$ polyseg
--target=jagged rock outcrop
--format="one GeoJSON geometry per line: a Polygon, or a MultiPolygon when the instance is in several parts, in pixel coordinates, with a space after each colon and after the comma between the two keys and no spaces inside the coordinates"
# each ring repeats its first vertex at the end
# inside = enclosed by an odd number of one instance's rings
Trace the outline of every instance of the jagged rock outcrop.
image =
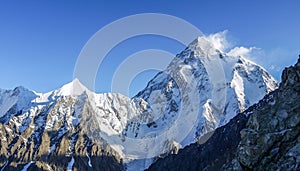
{"type": "Polygon", "coordinates": [[[164,158],[158,159],[155,163],[150,166],[148,170],[300,170],[300,55],[298,61],[295,65],[285,69],[282,75],[282,82],[277,90],[270,93],[257,103],[242,113],[233,118],[229,123],[217,129],[206,143],[202,144],[195,143],[179,151],[178,155],[170,155],[164,158]]]}
{"type": "Polygon", "coordinates": [[[242,139],[237,150],[236,158],[242,169],[249,170],[300,170],[300,56],[297,63],[297,64],[288,68],[284,69],[282,76],[282,82],[278,90],[267,99],[267,103],[262,105],[250,117],[246,128],[241,131],[241,137],[242,139]]]}

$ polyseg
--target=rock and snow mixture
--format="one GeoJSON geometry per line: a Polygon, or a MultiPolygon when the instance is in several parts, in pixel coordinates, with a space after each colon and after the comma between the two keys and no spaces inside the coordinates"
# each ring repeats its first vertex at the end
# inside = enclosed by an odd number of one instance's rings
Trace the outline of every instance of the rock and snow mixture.
{"type": "Polygon", "coordinates": [[[109,166],[99,166],[101,162],[96,163],[99,157],[103,163],[111,160],[111,167],[116,169],[123,168],[130,170],[142,170],[148,167],[156,157],[168,154],[199,140],[201,136],[227,123],[238,113],[243,111],[255,103],[265,95],[277,88],[278,83],[266,70],[235,52],[231,51],[227,53],[220,50],[220,42],[216,42],[211,36],[200,36],[188,46],[185,50],[178,54],[165,70],[159,73],[148,83],[146,88],[141,91],[132,99],[121,94],[111,93],[98,94],[89,90],[76,79],[57,90],[42,94],[19,87],[13,90],[0,90],[0,148],[1,154],[0,167],[22,167],[17,165],[32,167],[57,168],[83,167],[82,169],[107,167],[109,166]],[[60,165],[54,156],[58,156],[62,159],[60,165]],[[13,154],[16,158],[10,158],[13,154]]]}

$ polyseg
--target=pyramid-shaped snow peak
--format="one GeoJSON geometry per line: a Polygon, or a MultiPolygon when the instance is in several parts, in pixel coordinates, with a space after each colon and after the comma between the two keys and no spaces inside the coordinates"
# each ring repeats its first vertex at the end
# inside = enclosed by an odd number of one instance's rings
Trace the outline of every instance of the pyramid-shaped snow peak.
{"type": "Polygon", "coordinates": [[[189,49],[196,52],[204,54],[209,54],[211,55],[219,52],[220,51],[224,51],[227,45],[228,44],[226,38],[225,40],[226,31],[222,32],[221,32],[214,34],[212,34],[207,36],[203,35],[196,38],[193,42],[189,44],[188,49],[189,49]]]}
{"type": "Polygon", "coordinates": [[[86,91],[88,90],[76,77],[73,81],[67,84],[66,84],[60,88],[61,89],[56,90],[55,94],[59,96],[77,96],[82,94],[86,91]]]}

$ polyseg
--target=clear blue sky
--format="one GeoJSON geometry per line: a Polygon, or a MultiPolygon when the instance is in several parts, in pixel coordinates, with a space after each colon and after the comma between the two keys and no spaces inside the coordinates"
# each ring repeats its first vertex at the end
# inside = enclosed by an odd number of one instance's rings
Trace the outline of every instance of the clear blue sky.
{"type": "MultiPolygon", "coordinates": [[[[269,71],[276,79],[280,79],[280,74],[283,68],[296,62],[300,48],[300,1],[293,0],[289,1],[270,0],[260,1],[233,1],[216,0],[204,1],[197,0],[191,1],[185,0],[121,0],[99,1],[71,0],[67,1],[55,0],[41,1],[35,0],[21,1],[1,0],[0,6],[0,88],[11,89],[20,85],[39,92],[45,92],[55,89],[72,80],[74,66],[77,58],[83,46],[95,32],[111,22],[126,16],[141,13],[163,13],[173,15],[186,20],[199,28],[203,33],[208,34],[228,30],[230,39],[236,44],[248,47],[253,46],[261,48],[264,52],[264,57],[255,60],[269,71]]],[[[110,83],[113,72],[126,56],[138,51],[145,49],[155,48],[169,51],[173,53],[178,53],[183,49],[182,45],[170,40],[155,36],[141,36],[122,43],[111,52],[101,68],[97,77],[96,88],[97,92],[105,92],[110,91],[110,83]]],[[[132,86],[133,93],[144,87],[155,72],[147,72],[137,77],[132,86]]]]}

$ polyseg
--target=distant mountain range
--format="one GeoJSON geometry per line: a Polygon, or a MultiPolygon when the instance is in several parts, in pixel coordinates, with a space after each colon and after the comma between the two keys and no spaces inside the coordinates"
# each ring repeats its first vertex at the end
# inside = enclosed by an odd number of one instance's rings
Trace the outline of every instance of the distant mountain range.
{"type": "MultiPolygon", "coordinates": [[[[178,54],[165,70],[159,73],[147,84],[146,88],[141,91],[132,99],[121,94],[109,93],[97,94],[89,90],[76,79],[57,90],[43,94],[34,92],[23,87],[18,87],[13,90],[0,90],[0,164],[1,170],[19,170],[23,169],[38,170],[144,170],[159,158],[172,154],[176,156],[159,159],[157,163],[151,166],[154,170],[166,168],[164,163],[167,159],[167,166],[174,165],[171,169],[186,168],[179,160],[188,162],[190,158],[185,156],[185,151],[191,148],[196,148],[191,153],[191,157],[197,156],[205,161],[212,157],[203,156],[210,152],[213,157],[214,151],[201,152],[202,143],[213,142],[213,146],[223,147],[221,142],[215,142],[215,136],[221,134],[220,130],[229,126],[236,127],[242,124],[236,131],[243,129],[250,115],[241,116],[241,112],[248,112],[254,109],[245,110],[255,104],[267,94],[275,90],[278,86],[277,81],[263,68],[243,57],[225,53],[216,48],[213,43],[205,36],[201,36],[191,43],[185,50],[178,54]],[[238,117],[242,117],[243,121],[239,124],[232,123],[238,117]],[[217,129],[216,135],[206,137],[217,129]],[[183,155],[186,160],[181,160],[183,155]]],[[[254,144],[247,144],[245,136],[240,140],[238,132],[227,139],[234,141],[232,155],[225,159],[221,157],[220,161],[216,161],[217,165],[224,160],[241,161],[242,165],[248,168],[254,168],[258,160],[243,163],[244,148],[250,148],[254,144]],[[234,160],[236,145],[240,142],[238,158],[234,160]]],[[[257,123],[254,113],[249,120],[253,122],[251,129],[256,129],[257,123]]],[[[242,135],[252,136],[252,132],[248,133],[244,131],[242,135]]],[[[193,169],[198,167],[198,165],[186,167],[193,169]]],[[[273,103],[277,105],[278,101],[270,102],[268,101],[264,103],[273,103]]],[[[257,129],[264,128],[260,125],[257,129]]]]}

